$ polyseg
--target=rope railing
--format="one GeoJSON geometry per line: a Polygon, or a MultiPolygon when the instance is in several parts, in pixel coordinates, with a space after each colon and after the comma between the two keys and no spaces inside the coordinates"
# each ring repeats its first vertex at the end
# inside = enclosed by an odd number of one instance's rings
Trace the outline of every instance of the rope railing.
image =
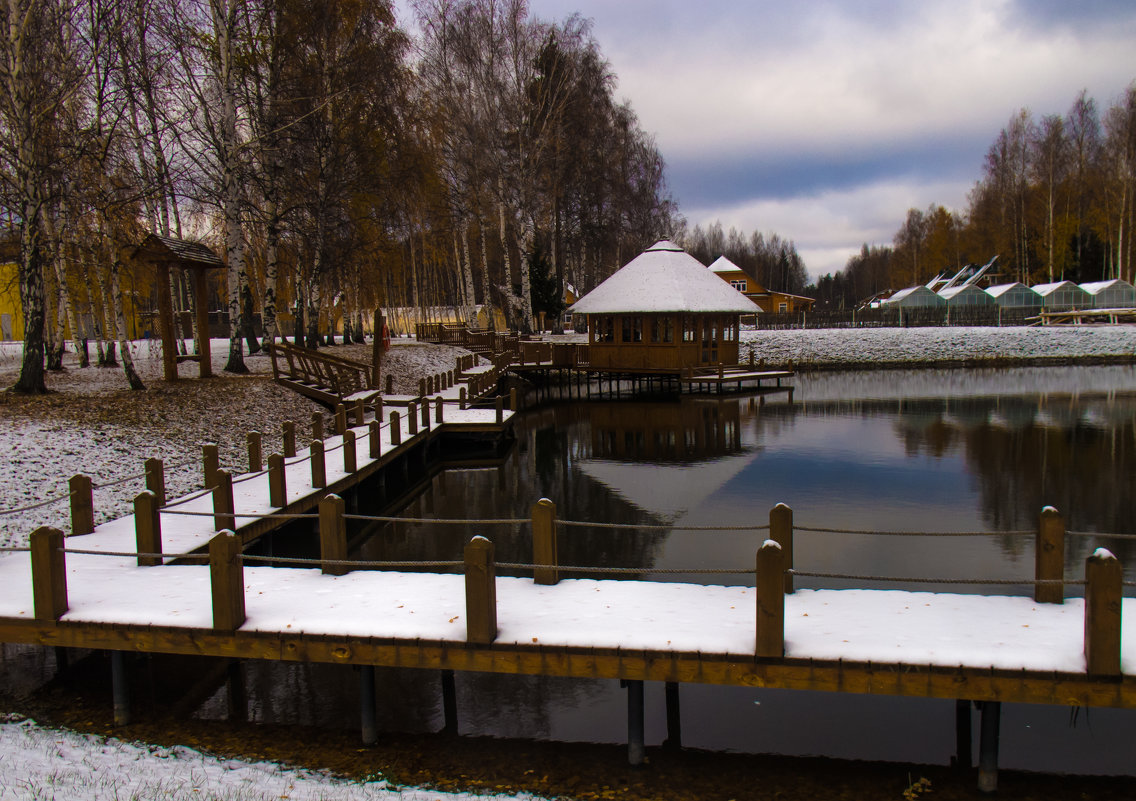
{"type": "Polygon", "coordinates": [[[1066,579],[1041,579],[1033,578],[1013,579],[906,577],[834,573],[788,569],[784,572],[790,576],[844,580],[926,584],[979,585],[1017,586],[1022,585],[1044,586],[1049,585],[1085,585],[1084,580],[1066,579]]]}
{"type": "Polygon", "coordinates": [[[400,523],[415,524],[466,525],[522,525],[531,524],[531,518],[472,519],[448,518],[415,518],[407,517],[349,514],[344,514],[343,519],[370,522],[400,523]]]}
{"type": "Polygon", "coordinates": [[[794,532],[827,533],[845,535],[886,536],[956,537],[1030,536],[1037,534],[1035,530],[979,531],[901,531],[866,529],[843,529],[832,527],[811,527],[794,524],[794,532]]]}
{"type": "Polygon", "coordinates": [[[45,507],[71,498],[73,493],[69,492],[62,495],[49,498],[27,506],[4,510],[0,510],[0,517],[22,513],[45,507]]]}
{"type": "Polygon", "coordinates": [[[205,553],[153,553],[141,552],[107,551],[83,549],[63,548],[59,550],[66,554],[93,556],[102,556],[124,558],[146,558],[170,560],[189,560],[205,562],[209,562],[209,555],[205,553]]]}
{"type": "Polygon", "coordinates": [[[762,531],[770,529],[768,524],[750,525],[725,525],[685,526],[661,524],[643,524],[571,521],[556,519],[556,525],[565,527],[655,531],[762,531]]]}

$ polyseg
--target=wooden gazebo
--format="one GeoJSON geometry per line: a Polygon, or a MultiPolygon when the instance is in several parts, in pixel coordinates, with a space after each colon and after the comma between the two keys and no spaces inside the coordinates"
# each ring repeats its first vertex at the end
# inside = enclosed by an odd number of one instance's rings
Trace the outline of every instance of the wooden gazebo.
{"type": "Polygon", "coordinates": [[[585,315],[588,321],[590,369],[630,372],[677,372],[685,369],[738,364],[739,355],[739,316],[761,312],[759,307],[674,243],[662,239],[604,281],[570,308],[572,313],[585,315]]]}
{"type": "Polygon", "coordinates": [[[151,234],[131,254],[134,259],[154,264],[158,307],[157,323],[163,346],[163,369],[165,381],[175,381],[178,377],[177,365],[179,360],[198,360],[200,378],[212,376],[209,331],[207,274],[209,270],[225,269],[225,264],[211,249],[200,243],[151,234]],[[170,269],[175,266],[190,270],[193,274],[196,303],[196,355],[178,357],[176,345],[173,304],[170,289],[170,269]]]}

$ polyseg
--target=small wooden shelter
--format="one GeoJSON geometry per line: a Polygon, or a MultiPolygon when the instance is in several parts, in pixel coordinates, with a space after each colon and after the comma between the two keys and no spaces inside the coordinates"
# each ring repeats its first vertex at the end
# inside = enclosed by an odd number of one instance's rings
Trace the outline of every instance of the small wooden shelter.
{"type": "Polygon", "coordinates": [[[759,313],[759,307],[674,243],[662,239],[635,258],[574,304],[570,311],[588,317],[590,369],[635,372],[672,371],[716,365],[737,365],[740,315],[759,313]]]}
{"type": "Polygon", "coordinates": [[[134,259],[154,264],[155,268],[155,287],[157,292],[158,310],[157,324],[163,345],[163,371],[165,381],[175,381],[178,377],[177,363],[182,360],[198,360],[200,378],[212,376],[209,331],[207,274],[209,270],[225,269],[225,264],[210,248],[200,243],[152,234],[130,253],[134,259]],[[178,357],[176,347],[173,304],[170,288],[170,268],[175,266],[190,270],[193,274],[196,305],[197,355],[178,357]]]}

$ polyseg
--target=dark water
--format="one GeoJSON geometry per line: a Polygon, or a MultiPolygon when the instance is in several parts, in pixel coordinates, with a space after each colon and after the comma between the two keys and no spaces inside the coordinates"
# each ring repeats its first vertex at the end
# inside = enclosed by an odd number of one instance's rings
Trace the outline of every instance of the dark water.
{"type": "MultiPolygon", "coordinates": [[[[1000,535],[959,539],[797,533],[794,544],[797,569],[860,575],[1006,579],[1029,578],[1033,571],[1033,538],[1012,533],[1034,528],[1042,506],[1054,505],[1067,517],[1068,538],[1065,575],[1080,579],[1085,557],[1103,544],[1125,563],[1125,580],[1136,580],[1136,541],[1105,536],[1136,533],[1136,370],[1125,366],[974,371],[893,371],[796,377],[792,404],[784,393],[759,397],[685,398],[678,402],[582,402],[529,409],[516,424],[517,443],[505,457],[490,464],[439,473],[399,511],[404,517],[527,518],[536,499],[550,497],[561,520],[682,526],[764,524],[774,503],[789,503],[799,526],[899,531],[993,531],[1000,535]]],[[[724,751],[824,755],[844,758],[947,763],[954,752],[954,702],[948,701],[687,685],[682,686],[683,745],[724,751]]],[[[626,740],[625,697],[617,682],[460,673],[456,678],[460,734],[619,743],[626,740]]],[[[1136,775],[1136,712],[1006,704],[1002,710],[1001,766],[1042,771],[1136,775]]],[[[764,532],[623,531],[561,526],[559,549],[562,565],[632,567],[640,579],[742,584],[747,576],[659,573],[666,570],[751,568],[764,532]]],[[[252,720],[336,726],[358,726],[357,673],[341,666],[260,664],[247,667],[249,709],[252,720]]],[[[475,533],[494,540],[500,562],[529,562],[532,556],[526,527],[401,524],[382,526],[355,544],[359,559],[460,559],[463,544],[475,533]]],[[[389,731],[432,731],[443,724],[438,671],[379,670],[379,726],[389,731]]],[[[648,746],[667,736],[662,684],[646,684],[648,746]]],[[[1031,587],[935,584],[920,589],[1026,595],[1031,587]]],[[[888,583],[799,578],[797,586],[896,586],[888,583]]],[[[206,718],[226,716],[223,690],[196,713],[206,718]]]]}

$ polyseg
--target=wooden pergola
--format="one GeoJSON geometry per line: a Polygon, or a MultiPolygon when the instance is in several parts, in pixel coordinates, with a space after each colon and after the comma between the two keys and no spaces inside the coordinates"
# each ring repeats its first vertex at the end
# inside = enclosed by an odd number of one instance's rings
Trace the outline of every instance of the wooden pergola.
{"type": "Polygon", "coordinates": [[[185,360],[198,360],[200,378],[212,376],[209,331],[207,274],[209,270],[225,269],[225,264],[211,249],[200,243],[152,234],[131,252],[134,259],[154,264],[158,306],[158,326],[163,346],[163,369],[165,381],[178,380],[177,362],[185,360]],[[170,288],[170,269],[175,266],[192,271],[196,304],[196,355],[178,357],[175,337],[173,304],[170,288]]]}

